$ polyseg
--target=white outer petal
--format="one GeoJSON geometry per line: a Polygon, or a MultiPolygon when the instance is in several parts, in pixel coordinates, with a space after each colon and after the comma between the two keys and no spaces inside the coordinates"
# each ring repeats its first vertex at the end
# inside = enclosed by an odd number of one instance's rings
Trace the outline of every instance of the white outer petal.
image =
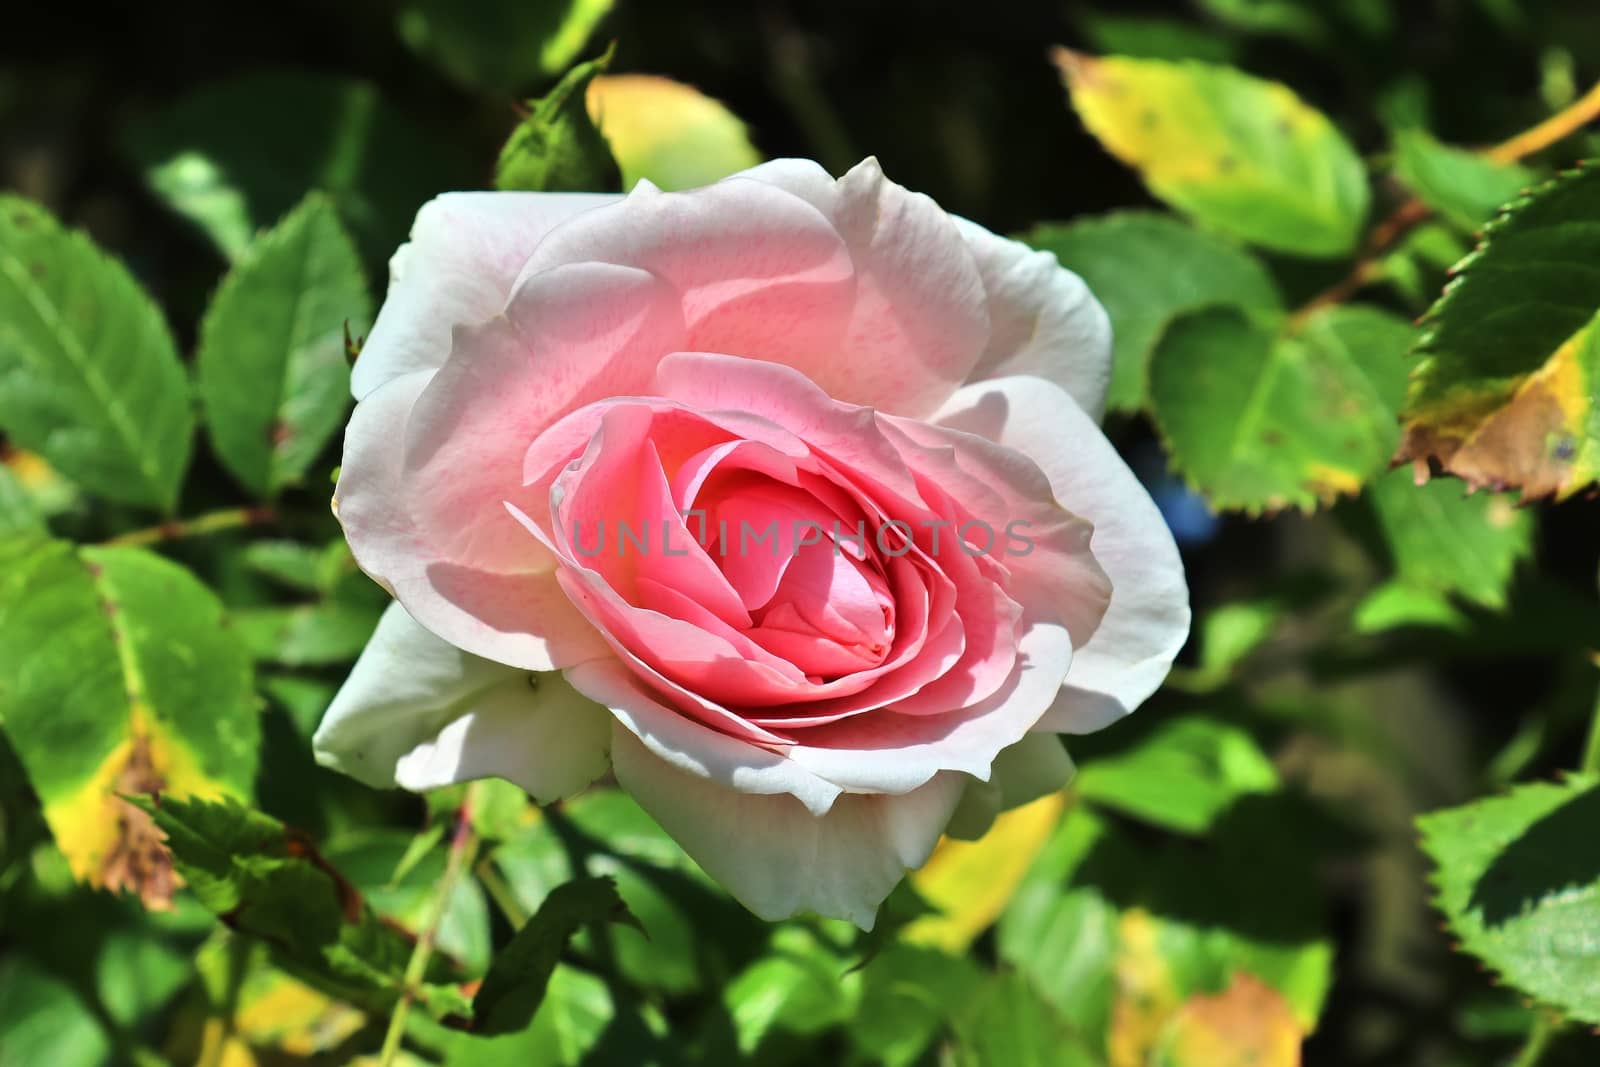
{"type": "Polygon", "coordinates": [[[614,194],[582,194],[466,192],[445,194],[423,205],[413,223],[410,242],[400,247],[390,261],[390,287],[377,319],[352,371],[351,390],[358,401],[386,382],[404,373],[440,367],[450,351],[452,327],[483,322],[503,310],[517,275],[537,244],[558,224],[579,213],[617,200],[614,194]]]}
{"type": "Polygon", "coordinates": [[[1097,420],[1103,415],[1111,375],[1112,331],[1107,312],[1078,275],[1060,266],[1054,254],[999,236],[970,221],[956,217],[957,228],[973,254],[988,294],[991,332],[989,345],[969,378],[970,382],[1016,375],[1030,375],[1046,379],[1066,390],[1084,411],[1097,420]]]}
{"type": "Polygon", "coordinates": [[[1131,712],[1158,688],[1187,639],[1190,621],[1187,583],[1178,549],[1154,502],[1096,424],[1059,386],[1035,377],[1014,377],[974,383],[961,389],[935,418],[939,424],[979,434],[1027,454],[1046,474],[1060,504],[1096,525],[1091,550],[1114,584],[1109,608],[1091,639],[1075,651],[1073,663],[1059,697],[1037,726],[1040,731],[1090,733],[1131,712]]]}
{"type": "Polygon", "coordinates": [[[679,711],[664,706],[651,695],[629,668],[616,659],[597,659],[565,669],[567,680],[582,694],[611,709],[620,724],[660,761],[690,776],[720,783],[719,787],[742,794],[765,795],[783,794],[793,798],[816,816],[828,812],[841,795],[840,787],[815,775],[787,757],[711,729],[679,711]]]}
{"type": "Polygon", "coordinates": [[[544,802],[580,789],[606,770],[609,716],[571,690],[558,674],[542,675],[535,690],[528,673],[471,655],[438,638],[418,624],[397,602],[387,609],[365,650],[324,716],[312,743],[318,762],[375,787],[430,788],[478,777],[501,776],[517,783],[544,802]]]}
{"type": "Polygon", "coordinates": [[[965,779],[956,773],[941,774],[920,789],[901,796],[845,794],[823,816],[815,815],[792,796],[746,794],[674,767],[659,757],[620,724],[613,737],[613,759],[618,782],[708,873],[757,916],[773,922],[805,911],[848,920],[867,931],[873,926],[878,906],[908,871],[926,862],[960,797],[965,779]]]}

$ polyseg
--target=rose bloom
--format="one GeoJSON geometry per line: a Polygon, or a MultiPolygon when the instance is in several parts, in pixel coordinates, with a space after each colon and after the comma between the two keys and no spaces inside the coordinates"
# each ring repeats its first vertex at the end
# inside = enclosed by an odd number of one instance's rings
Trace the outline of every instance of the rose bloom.
{"type": "Polygon", "coordinates": [[[423,790],[490,775],[509,779],[548,804],[610,773],[711,876],[755,913],[771,920],[806,910],[871,926],[880,901],[944,834],[979,835],[1000,811],[1062,786],[1072,769],[1058,734],[1094,731],[1130,712],[1160,684],[1189,630],[1187,592],[1178,552],[1155,505],[1098,427],[1111,359],[1108,318],[1081,281],[1047,254],[996,236],[887,180],[871,159],[836,181],[813,163],[782,159],[687,193],[664,193],[643,182],[628,196],[459,192],[426,204],[392,263],[389,294],[352,374],[355,398],[334,505],[359,565],[396,597],[315,736],[319,760],[373,785],[423,790]]]}

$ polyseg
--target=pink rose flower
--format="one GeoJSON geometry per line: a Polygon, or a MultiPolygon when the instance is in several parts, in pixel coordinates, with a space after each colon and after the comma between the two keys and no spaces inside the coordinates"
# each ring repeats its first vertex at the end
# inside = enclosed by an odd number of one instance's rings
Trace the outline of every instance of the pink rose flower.
{"type": "Polygon", "coordinates": [[[836,181],[809,162],[783,160],[691,192],[666,194],[643,183],[628,197],[497,193],[448,194],[425,206],[393,264],[389,295],[359,360],[335,508],[359,564],[396,597],[315,737],[320,760],[373,785],[421,790],[488,775],[508,778],[545,803],[579,790],[608,771],[704,868],[756,914],[773,919],[808,910],[870,926],[880,901],[946,832],[980,834],[997,811],[1061,786],[1072,768],[1055,733],[1095,731],[1131,711],[1159,685],[1188,632],[1187,592],[1177,550],[1154,504],[1097,427],[1109,371],[1109,324],[1085,285],[1048,255],[991,234],[888,181],[871,159],[836,181]]]}

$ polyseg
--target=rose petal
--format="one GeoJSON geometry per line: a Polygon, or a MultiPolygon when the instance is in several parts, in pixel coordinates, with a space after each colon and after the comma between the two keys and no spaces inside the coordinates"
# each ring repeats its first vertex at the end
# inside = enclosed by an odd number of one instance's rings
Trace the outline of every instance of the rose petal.
{"type": "Polygon", "coordinates": [[[796,799],[817,816],[827,812],[843,791],[773,750],[735,739],[708,727],[667,706],[650,693],[635,674],[616,660],[594,660],[568,669],[564,674],[576,690],[612,710],[618,721],[658,758],[691,776],[710,779],[739,792],[751,794],[786,794],[796,799]]]}
{"type": "Polygon", "coordinates": [[[395,767],[395,782],[405,789],[418,792],[480,778],[499,777],[518,785],[541,804],[548,804],[581,791],[608,770],[612,718],[607,710],[578,694],[557,671],[535,675],[520,675],[475,697],[470,709],[402,757],[395,767]]]}
{"type": "Polygon", "coordinates": [[[543,675],[537,690],[530,685],[529,674],[468,654],[436,637],[416,623],[399,604],[391,604],[312,739],[317,761],[375,787],[419,790],[485,776],[507,777],[545,803],[576,791],[607,770],[610,719],[601,708],[577,695],[558,675],[543,675]]]}
{"type": "Polygon", "coordinates": [[[1097,420],[1102,415],[1111,374],[1112,334],[1108,315],[1079,276],[1060,266],[1054,255],[996,235],[968,220],[955,218],[956,226],[975,258],[987,292],[991,331],[988,347],[967,380],[972,381],[1019,375],[1037,376],[1058,384],[1097,420]]]}
{"type": "MultiPolygon", "coordinates": [[[[782,159],[746,171],[739,177],[777,186],[807,200],[830,219],[844,239],[857,274],[857,292],[848,327],[838,347],[813,353],[808,361],[785,359],[835,398],[913,417],[929,414],[968,378],[990,344],[989,299],[971,249],[953,219],[928,197],[912,192],[886,178],[875,157],[866,159],[835,182],[815,162],[782,159]]],[[[772,359],[755,349],[702,347],[772,359]]]]}
{"type": "Polygon", "coordinates": [[[1028,455],[1044,470],[1061,504],[1094,523],[1093,553],[1113,583],[1110,605],[1092,638],[1076,650],[1071,673],[1056,703],[1039,724],[1041,729],[1069,733],[1092,732],[1131,712],[1159,686],[1188,636],[1190,614],[1183,565],[1174,540],[1153,501],[1090,417],[1059,387],[1037,378],[1019,377],[976,383],[960,391],[937,417],[940,424],[983,436],[1028,455]]]}
{"type": "Polygon", "coordinates": [[[960,797],[963,781],[960,775],[941,774],[918,790],[899,796],[841,795],[824,816],[815,814],[790,795],[757,795],[732,789],[670,765],[627,730],[618,727],[613,740],[613,758],[618,781],[705,870],[757,916],[773,922],[805,911],[849,920],[864,930],[872,929],[878,907],[907,871],[925,862],[960,797]]]}
{"type": "Polygon", "coordinates": [[[437,545],[416,525],[408,508],[410,498],[401,467],[401,442],[413,405],[435,371],[417,371],[392,380],[358,404],[346,432],[340,478],[335,490],[334,507],[360,567],[388,589],[423,627],[460,648],[508,666],[547,671],[608,652],[605,643],[568,600],[555,581],[551,558],[529,537],[525,570],[501,570],[454,558],[446,546],[437,545]]]}
{"type": "Polygon", "coordinates": [[[580,213],[618,200],[610,194],[480,193],[447,193],[422,206],[413,224],[410,241],[391,258],[389,292],[351,375],[352,392],[359,401],[390,380],[411,371],[439,368],[449,352],[453,326],[484,322],[501,311],[520,271],[533,249],[556,225],[580,213]]]}
{"type": "Polygon", "coordinates": [[[833,784],[850,791],[904,794],[925,784],[941,771],[957,770],[987,781],[995,755],[1025,737],[1057,696],[1074,654],[1066,630],[1049,624],[1035,624],[1019,640],[1017,669],[999,692],[976,705],[940,715],[903,715],[884,710],[803,731],[789,753],[790,760],[833,784]]]}
{"type": "Polygon", "coordinates": [[[455,560],[486,568],[526,570],[529,558],[549,560],[505,512],[504,501],[526,506],[523,471],[525,455],[539,433],[569,411],[605,397],[637,393],[649,383],[660,355],[677,347],[683,338],[683,321],[673,293],[658,278],[638,269],[592,263],[567,266],[537,275],[519,285],[503,315],[483,325],[456,331],[450,357],[419,397],[405,431],[404,480],[416,523],[455,560]]]}

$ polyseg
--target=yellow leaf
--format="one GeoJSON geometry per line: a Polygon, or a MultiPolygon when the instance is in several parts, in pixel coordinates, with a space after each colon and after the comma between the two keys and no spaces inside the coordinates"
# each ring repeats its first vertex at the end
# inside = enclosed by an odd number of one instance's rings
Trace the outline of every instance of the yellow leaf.
{"type": "Polygon", "coordinates": [[[1188,1000],[1166,1026],[1155,1062],[1158,1067],[1300,1067],[1303,1035],[1285,999],[1273,989],[1246,973],[1237,974],[1226,991],[1216,995],[1197,995],[1188,1000]]]}
{"type": "Polygon", "coordinates": [[[1527,376],[1506,396],[1487,391],[1460,394],[1454,401],[1413,410],[1397,459],[1415,461],[1437,460],[1444,470],[1477,487],[1520,487],[1524,501],[1553,494],[1560,500],[1570,496],[1600,476],[1600,436],[1588,427],[1600,405],[1600,383],[1593,379],[1600,366],[1600,332],[1592,322],[1559,347],[1544,365],[1527,376]]]}
{"type": "Polygon", "coordinates": [[[1116,990],[1107,1037],[1107,1050],[1110,1067],[1145,1067],[1151,1050],[1169,1019],[1181,1004],[1181,996],[1167,959],[1159,944],[1160,930],[1155,920],[1144,910],[1135,908],[1123,913],[1118,923],[1118,950],[1114,965],[1116,990]]]}
{"type": "Polygon", "coordinates": [[[1086,128],[1116,157],[1139,171],[1152,192],[1187,214],[1235,236],[1276,250],[1310,256],[1340,256],[1355,247],[1369,206],[1370,192],[1360,158],[1326,116],[1304,102],[1284,85],[1251,77],[1233,68],[1191,62],[1179,63],[1123,57],[1093,57],[1058,48],[1053,55],[1086,128]]]}
{"type": "Polygon", "coordinates": [[[912,886],[939,913],[922,917],[909,924],[903,935],[907,941],[959,954],[997,919],[1013,896],[1030,866],[1048,841],[1067,805],[1066,793],[1057,791],[1000,815],[988,833],[976,842],[942,839],[925,865],[911,876],[912,886]]]}
{"type": "Polygon", "coordinates": [[[745,125],[721,103],[684,84],[657,75],[599,75],[590,82],[586,99],[589,114],[611,147],[627,189],[645,178],[664,190],[679,190],[705,185],[760,163],[763,158],[750,142],[745,125]]]}

